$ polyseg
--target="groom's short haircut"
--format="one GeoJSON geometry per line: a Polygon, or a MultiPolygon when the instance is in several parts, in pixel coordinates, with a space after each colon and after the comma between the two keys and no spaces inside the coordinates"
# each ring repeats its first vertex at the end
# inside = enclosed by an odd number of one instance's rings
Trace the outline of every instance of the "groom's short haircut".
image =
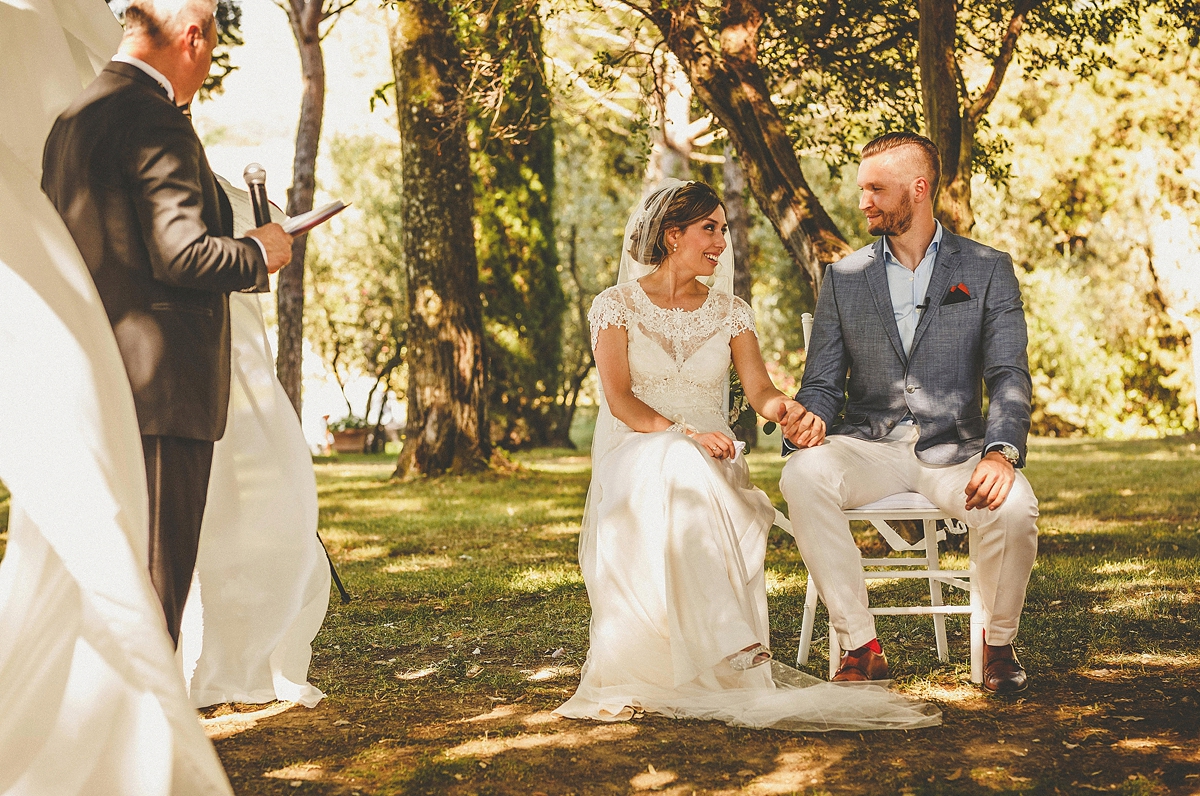
{"type": "Polygon", "coordinates": [[[931,188],[930,197],[936,196],[940,181],[941,171],[941,158],[936,144],[927,137],[912,132],[893,132],[879,136],[864,146],[860,154],[863,159],[886,152],[911,146],[919,150],[925,163],[931,188]]]}

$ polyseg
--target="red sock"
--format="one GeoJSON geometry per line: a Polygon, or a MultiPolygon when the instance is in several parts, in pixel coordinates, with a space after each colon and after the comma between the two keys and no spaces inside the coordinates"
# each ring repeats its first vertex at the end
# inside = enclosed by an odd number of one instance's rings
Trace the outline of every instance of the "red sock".
{"type": "Polygon", "coordinates": [[[882,654],[882,648],[877,638],[871,640],[868,644],[864,645],[853,652],[860,652],[863,650],[869,650],[877,654],[882,654]]]}

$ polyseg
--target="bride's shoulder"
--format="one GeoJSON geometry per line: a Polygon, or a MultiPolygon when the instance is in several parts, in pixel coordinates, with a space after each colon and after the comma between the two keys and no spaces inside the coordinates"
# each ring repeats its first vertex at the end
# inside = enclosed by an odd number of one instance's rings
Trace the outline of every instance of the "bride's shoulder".
{"type": "Polygon", "coordinates": [[[749,304],[741,298],[728,293],[728,302],[727,317],[730,324],[731,335],[735,336],[747,330],[757,333],[753,310],[749,304]]]}

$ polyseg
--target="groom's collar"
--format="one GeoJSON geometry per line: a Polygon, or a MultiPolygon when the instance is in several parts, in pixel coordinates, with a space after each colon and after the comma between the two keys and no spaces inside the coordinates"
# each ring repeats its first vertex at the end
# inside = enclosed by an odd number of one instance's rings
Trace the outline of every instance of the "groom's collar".
{"type": "MultiPolygon", "coordinates": [[[[924,254],[923,259],[940,250],[943,237],[944,229],[940,222],[935,219],[935,233],[924,254]]],[[[881,254],[885,263],[890,258],[897,261],[894,254],[891,249],[888,237],[885,235],[880,238],[882,242],[881,254]]]]}

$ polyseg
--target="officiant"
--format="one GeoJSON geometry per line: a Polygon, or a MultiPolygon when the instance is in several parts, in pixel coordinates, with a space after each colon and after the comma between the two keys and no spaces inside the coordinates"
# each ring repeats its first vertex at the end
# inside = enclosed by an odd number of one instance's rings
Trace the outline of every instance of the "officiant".
{"type": "Polygon", "coordinates": [[[291,260],[291,237],[274,222],[250,231],[244,238],[233,238],[233,214],[228,200],[215,178],[185,109],[208,75],[217,38],[214,0],[132,0],[125,12],[125,30],[119,52],[97,78],[55,122],[44,151],[42,187],[62,216],[92,275],[113,329],[133,392],[145,459],[150,508],[149,562],[151,578],[163,607],[168,631],[176,645],[196,557],[215,441],[224,433],[230,389],[230,335],[228,294],[237,291],[266,292],[269,276],[291,260]]]}

